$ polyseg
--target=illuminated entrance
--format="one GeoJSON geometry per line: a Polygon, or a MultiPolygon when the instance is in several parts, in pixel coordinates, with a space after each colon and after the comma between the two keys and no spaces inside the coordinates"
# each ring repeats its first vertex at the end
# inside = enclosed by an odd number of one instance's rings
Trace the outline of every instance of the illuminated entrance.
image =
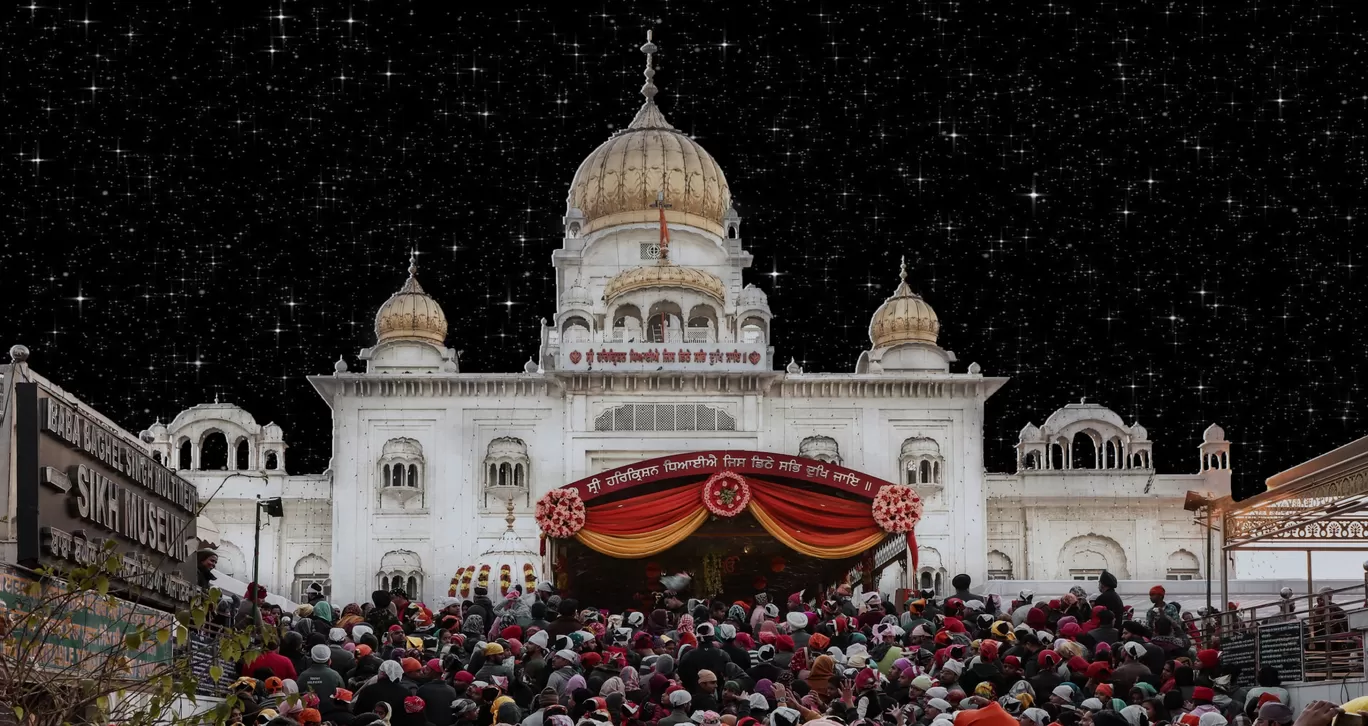
{"type": "Polygon", "coordinates": [[[693,576],[688,596],[717,598],[727,602],[749,598],[762,589],[781,597],[806,588],[810,594],[846,580],[853,570],[870,579],[876,569],[875,552],[901,549],[904,557],[911,552],[915,572],[915,541],[912,530],[921,514],[921,502],[914,489],[833,464],[771,452],[739,451],[707,451],[666,456],[616,468],[572,483],[548,493],[537,504],[537,520],[546,541],[556,589],[589,605],[609,607],[649,607],[661,589],[660,576],[688,572],[693,576]]]}

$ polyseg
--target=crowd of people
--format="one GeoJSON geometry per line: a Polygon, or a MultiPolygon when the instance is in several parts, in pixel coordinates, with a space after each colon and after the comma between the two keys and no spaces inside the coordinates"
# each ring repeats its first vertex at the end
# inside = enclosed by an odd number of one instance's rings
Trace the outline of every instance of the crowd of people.
{"type": "Polygon", "coordinates": [[[1368,698],[1338,706],[1317,702],[1295,715],[1275,669],[1263,668],[1249,687],[1220,657],[1218,642],[1200,637],[1196,623],[1156,585],[1147,612],[1133,613],[1117,595],[1115,577],[1103,572],[1091,597],[1079,586],[1057,598],[1037,599],[1024,590],[1010,605],[972,592],[969,576],[956,576],[950,597],[918,592],[899,609],[877,591],[855,596],[843,585],[817,599],[798,592],[777,600],[765,592],[736,603],[688,598],[685,592],[661,591],[653,608],[609,613],[557,595],[546,582],[531,592],[491,598],[486,588],[475,587],[473,599],[433,612],[401,591],[374,591],[370,602],[334,607],[316,588],[293,614],[264,606],[265,590],[251,585],[236,617],[261,617],[267,634],[260,657],[239,666],[233,723],[286,726],[315,724],[417,726],[1030,726],[1292,726],[1327,726],[1341,711],[1368,709],[1368,698]]]}

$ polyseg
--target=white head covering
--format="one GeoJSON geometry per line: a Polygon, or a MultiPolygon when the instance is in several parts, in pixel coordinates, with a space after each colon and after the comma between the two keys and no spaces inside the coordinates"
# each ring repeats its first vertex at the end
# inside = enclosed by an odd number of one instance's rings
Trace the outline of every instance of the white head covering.
{"type": "Polygon", "coordinates": [[[390,682],[399,682],[403,674],[402,668],[397,661],[388,660],[381,663],[380,668],[380,673],[384,675],[390,682]]]}
{"type": "Polygon", "coordinates": [[[959,675],[963,673],[964,669],[963,663],[953,659],[951,659],[946,661],[941,670],[949,670],[959,675]]]}
{"type": "Polygon", "coordinates": [[[1218,712],[1209,712],[1202,715],[1199,721],[1199,726],[1224,726],[1228,723],[1227,719],[1218,712]]]}
{"type": "MultiPolygon", "coordinates": [[[[1127,720],[1131,726],[1149,726],[1148,715],[1143,707],[1138,705],[1131,705],[1121,710],[1120,715],[1127,720]]],[[[1221,717],[1221,723],[1224,724],[1225,719],[1221,717]]],[[[1220,715],[1213,713],[1212,715],[1220,715]]]]}
{"type": "Polygon", "coordinates": [[[676,690],[670,694],[669,699],[670,705],[676,707],[681,707],[691,703],[691,694],[685,690],[676,690]]]}
{"type": "Polygon", "coordinates": [[[950,703],[942,698],[932,698],[926,703],[929,707],[938,709],[942,712],[947,712],[952,710],[952,707],[950,703]]]}
{"type": "Polygon", "coordinates": [[[352,636],[354,639],[359,641],[362,636],[366,634],[373,634],[374,632],[370,625],[364,624],[358,624],[353,626],[352,627],[352,636]]]}
{"type": "Polygon", "coordinates": [[[1104,706],[1101,700],[1097,698],[1089,698],[1082,701],[1080,705],[1083,709],[1094,712],[1103,710],[1104,706]]]}
{"type": "Polygon", "coordinates": [[[791,612],[786,615],[786,622],[792,629],[796,630],[804,628],[807,626],[807,617],[804,613],[798,612],[791,612]]]}
{"type": "Polygon", "coordinates": [[[748,698],[750,710],[768,710],[769,706],[768,702],[764,695],[759,693],[753,693],[748,698]]]}
{"type": "Polygon", "coordinates": [[[1052,695],[1057,696],[1063,699],[1067,702],[1072,702],[1073,696],[1073,691],[1069,686],[1061,685],[1056,687],[1051,691],[1052,695]]]}
{"type": "Polygon", "coordinates": [[[947,688],[940,686],[936,686],[925,690],[925,694],[930,698],[934,698],[945,699],[948,695],[949,692],[947,688]]]}
{"type": "Polygon", "coordinates": [[[346,639],[346,631],[341,628],[331,628],[329,631],[329,639],[331,642],[340,643],[346,639]]]}
{"type": "MultiPolygon", "coordinates": [[[[1041,708],[1032,707],[1024,710],[1022,716],[1041,726],[1045,725],[1049,720],[1049,713],[1041,708]]],[[[1141,708],[1141,712],[1144,709],[1138,706],[1134,708],[1141,708]]]]}
{"type": "Polygon", "coordinates": [[[544,630],[540,630],[533,634],[527,641],[528,644],[537,646],[543,649],[547,649],[549,642],[549,634],[544,630]]]}

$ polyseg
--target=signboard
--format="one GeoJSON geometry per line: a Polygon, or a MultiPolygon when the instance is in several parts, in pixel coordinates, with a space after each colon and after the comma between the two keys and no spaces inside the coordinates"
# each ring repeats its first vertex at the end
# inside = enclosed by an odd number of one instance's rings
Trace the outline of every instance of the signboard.
{"type": "Polygon", "coordinates": [[[662,370],[680,372],[766,372],[772,370],[768,348],[764,343],[688,343],[684,342],[662,343],[633,342],[629,343],[583,343],[563,343],[558,354],[557,369],[571,371],[653,371],[662,370]]]}
{"type": "MultiPolygon", "coordinates": [[[[33,654],[44,669],[60,670],[83,666],[97,670],[107,663],[109,655],[115,654],[129,658],[128,679],[144,680],[173,659],[173,638],[169,637],[164,643],[154,639],[144,642],[137,651],[125,649],[124,637],[142,625],[156,631],[163,629],[173,630],[176,626],[172,614],[116,598],[110,602],[93,592],[86,592],[51,619],[33,627],[42,627],[50,633],[33,654]],[[61,620],[61,625],[54,628],[52,620],[61,620]]],[[[0,564],[0,600],[14,616],[29,612],[35,599],[26,592],[36,578],[7,564],[0,564]]],[[[65,586],[57,581],[48,581],[38,597],[53,597],[63,592],[65,586]]],[[[15,637],[23,643],[24,618],[13,618],[16,630],[15,637]]]]}
{"type": "Polygon", "coordinates": [[[219,635],[206,626],[204,629],[190,632],[188,640],[190,665],[192,674],[196,681],[195,693],[202,696],[223,697],[235,679],[233,665],[220,657],[219,635]],[[222,669],[218,681],[212,679],[211,668],[216,665],[222,669]]]}
{"type": "Polygon", "coordinates": [[[568,484],[565,488],[575,488],[585,503],[607,494],[645,484],[685,477],[698,478],[722,471],[773,479],[790,479],[831,487],[872,500],[883,486],[895,486],[890,482],[836,465],[817,460],[769,452],[747,451],[705,451],[679,454],[647,460],[609,470],[568,484]]]}
{"type": "Polygon", "coordinates": [[[27,567],[48,566],[57,568],[88,565],[98,560],[104,541],[113,539],[123,560],[113,590],[135,600],[169,608],[188,602],[197,589],[191,542],[196,537],[197,488],[150,457],[128,432],[109,428],[32,382],[16,385],[16,443],[18,562],[27,567]]]}
{"type": "Polygon", "coordinates": [[[1292,622],[1262,625],[1257,628],[1222,638],[1221,660],[1223,664],[1241,666],[1236,686],[1255,686],[1258,668],[1265,666],[1272,666],[1278,669],[1280,678],[1285,682],[1296,682],[1304,679],[1304,668],[1306,625],[1304,621],[1297,620],[1292,622]]]}

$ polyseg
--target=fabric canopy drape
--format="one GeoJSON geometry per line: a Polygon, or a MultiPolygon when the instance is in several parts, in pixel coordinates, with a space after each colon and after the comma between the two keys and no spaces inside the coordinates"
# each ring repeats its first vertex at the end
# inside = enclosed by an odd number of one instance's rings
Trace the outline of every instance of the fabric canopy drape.
{"type": "MultiPolygon", "coordinates": [[[[748,510],[768,533],[790,548],[802,554],[822,559],[842,559],[856,555],[878,544],[887,535],[873,519],[870,504],[756,479],[747,478],[751,494],[748,510]]],[[[659,493],[586,509],[585,525],[575,536],[581,543],[603,554],[622,559],[638,559],[652,556],[678,545],[707,521],[710,514],[702,499],[703,482],[699,482],[659,493]]]]}

